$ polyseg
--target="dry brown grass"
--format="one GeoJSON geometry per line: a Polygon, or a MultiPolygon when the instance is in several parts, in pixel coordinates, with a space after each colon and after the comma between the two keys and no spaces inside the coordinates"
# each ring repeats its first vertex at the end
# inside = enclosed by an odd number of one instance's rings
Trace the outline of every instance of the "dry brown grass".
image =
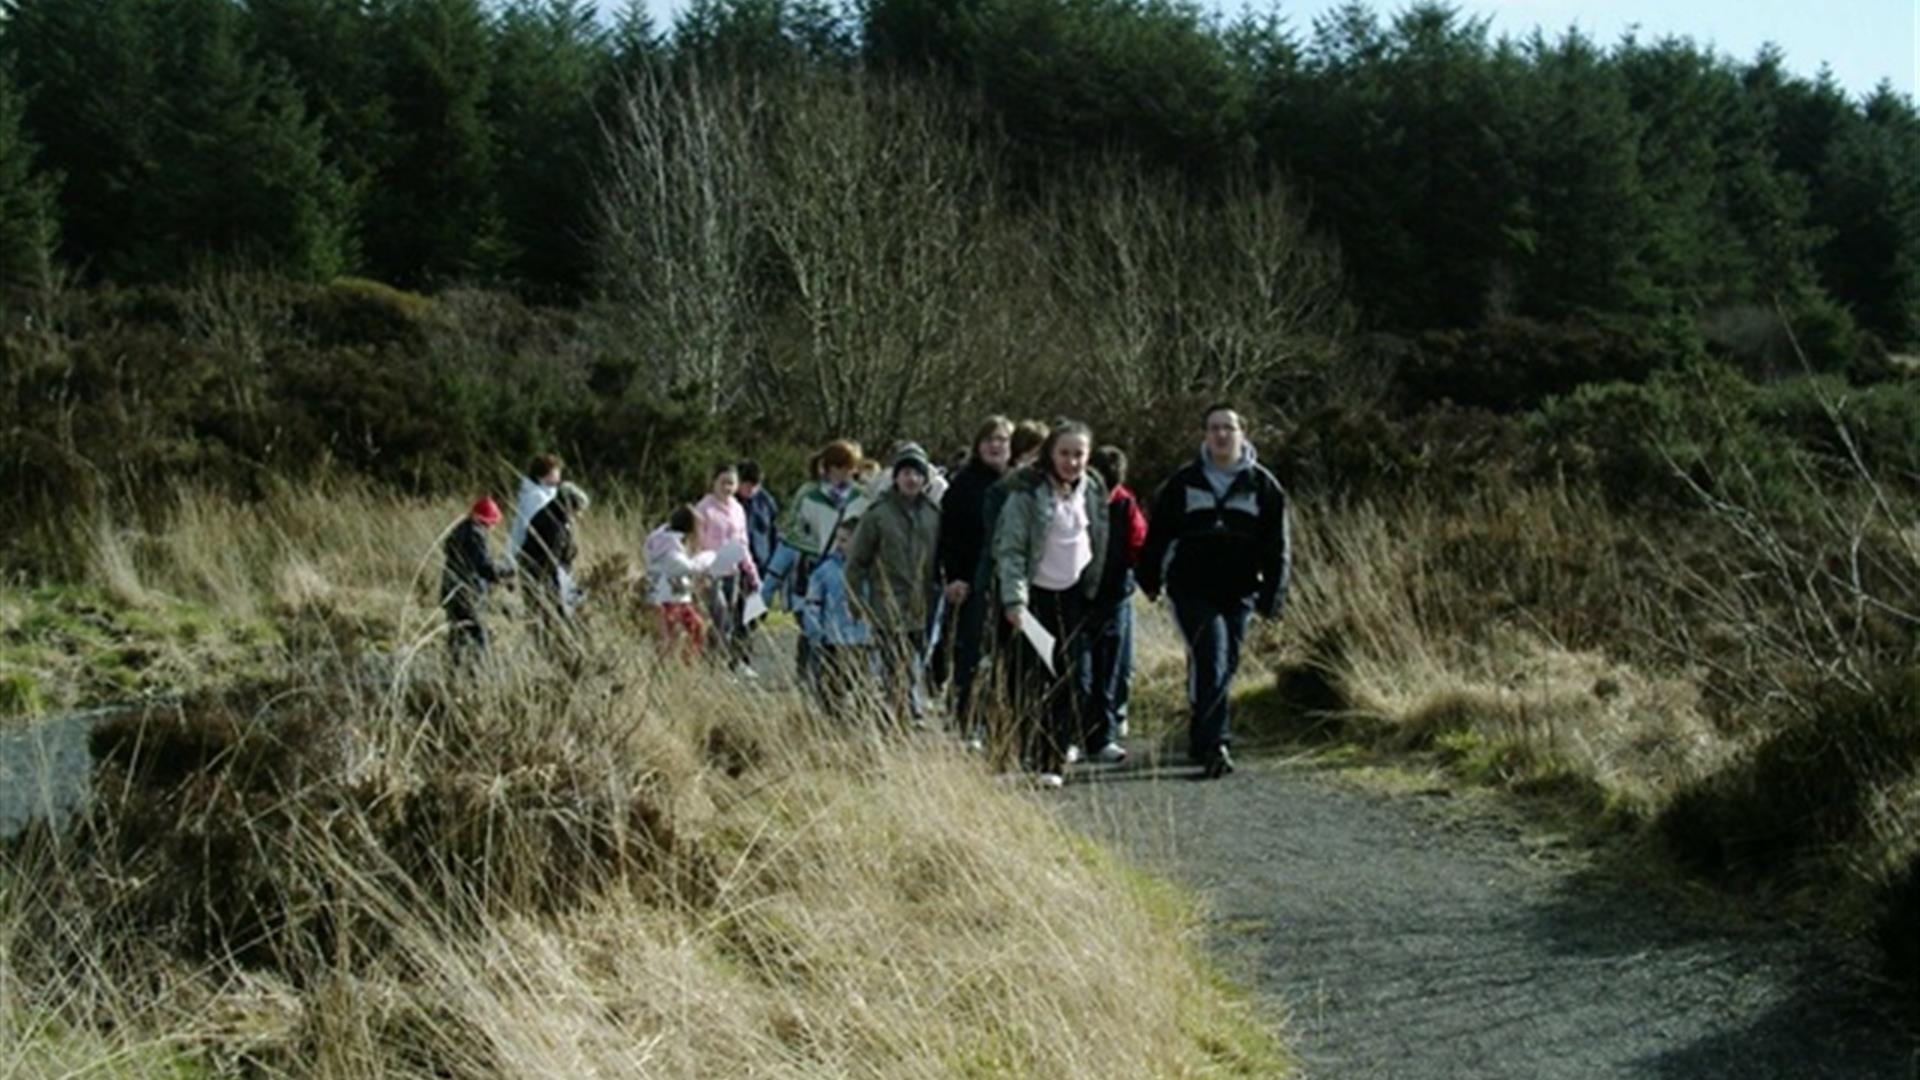
{"type": "Polygon", "coordinates": [[[1722,766],[1741,744],[1710,721],[1696,676],[1682,664],[1648,664],[1646,590],[1634,587],[1626,547],[1602,508],[1555,492],[1494,489],[1461,508],[1416,499],[1392,510],[1365,505],[1307,518],[1298,534],[1302,572],[1287,619],[1269,644],[1274,663],[1313,675],[1296,679],[1329,699],[1321,705],[1351,735],[1399,748],[1439,748],[1477,778],[1519,786],[1562,780],[1593,784],[1608,808],[1642,819],[1658,810],[1679,789],[1722,766]]]}
{"type": "MultiPolygon", "coordinates": [[[[440,672],[437,618],[415,575],[438,573],[432,540],[459,508],[334,494],[325,509],[199,507],[176,534],[142,538],[116,572],[142,593],[193,594],[235,613],[328,611],[392,637],[395,679],[341,680],[338,664],[298,665],[268,683],[155,708],[96,734],[100,794],[77,830],[24,843],[0,867],[0,1076],[224,1074],[319,1077],[736,1076],[1273,1076],[1291,1069],[1273,1036],[1200,962],[1193,905],[1063,827],[1043,804],[994,783],[973,760],[940,742],[881,736],[862,718],[823,718],[794,699],[658,660],[623,618],[599,617],[583,657],[567,670],[527,657],[454,682],[440,672]]],[[[610,513],[588,518],[587,551],[638,547],[638,523],[610,513]]]]}

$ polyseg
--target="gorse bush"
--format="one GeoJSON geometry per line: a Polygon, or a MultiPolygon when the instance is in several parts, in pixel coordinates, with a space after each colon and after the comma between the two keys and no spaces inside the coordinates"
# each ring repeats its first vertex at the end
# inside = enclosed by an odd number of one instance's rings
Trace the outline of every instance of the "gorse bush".
{"type": "MultiPolygon", "coordinates": [[[[647,383],[643,357],[581,325],[576,315],[530,309],[505,295],[454,292],[431,299],[359,281],[312,287],[268,278],[220,279],[186,290],[156,289],[55,294],[39,309],[15,314],[0,335],[0,361],[9,373],[1,407],[18,420],[0,434],[7,504],[24,525],[8,534],[6,557],[16,563],[73,576],[94,513],[118,505],[164,510],[169,495],[182,483],[257,499],[290,484],[360,477],[402,491],[511,492],[518,469],[536,450],[557,449],[599,488],[624,487],[656,502],[697,493],[729,444],[717,420],[647,383]]],[[[762,427],[749,445],[779,444],[780,432],[762,427]]]]}

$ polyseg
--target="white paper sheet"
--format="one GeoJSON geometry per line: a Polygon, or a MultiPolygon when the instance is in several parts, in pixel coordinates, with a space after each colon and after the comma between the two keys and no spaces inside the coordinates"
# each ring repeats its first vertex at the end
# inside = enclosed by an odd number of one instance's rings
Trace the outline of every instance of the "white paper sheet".
{"type": "Polygon", "coordinates": [[[1056,640],[1028,609],[1022,608],[1020,618],[1019,629],[1040,657],[1049,675],[1054,675],[1054,652],[1056,640]]]}
{"type": "Polygon", "coordinates": [[[768,614],[768,605],[756,589],[748,595],[744,603],[742,611],[742,623],[750,624],[768,614]]]}

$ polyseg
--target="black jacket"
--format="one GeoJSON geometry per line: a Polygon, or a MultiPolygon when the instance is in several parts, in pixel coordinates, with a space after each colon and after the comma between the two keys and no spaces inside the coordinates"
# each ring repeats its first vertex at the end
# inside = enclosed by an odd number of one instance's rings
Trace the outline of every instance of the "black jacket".
{"type": "Polygon", "coordinates": [[[1217,497],[1198,459],[1178,470],[1159,491],[1153,502],[1147,541],[1136,572],[1141,589],[1151,598],[1165,589],[1196,593],[1223,606],[1254,596],[1258,612],[1270,618],[1284,606],[1290,575],[1290,542],[1286,493],[1276,478],[1265,468],[1253,462],[1235,475],[1224,496],[1217,497]]]}
{"type": "Polygon", "coordinates": [[[530,522],[527,539],[520,553],[520,563],[523,571],[544,584],[558,585],[557,568],[571,568],[577,553],[570,513],[563,498],[555,498],[539,511],[530,522]]]}
{"type": "Polygon", "coordinates": [[[952,480],[941,502],[941,527],[937,551],[937,558],[943,581],[973,582],[986,544],[984,499],[987,491],[1002,477],[1001,473],[975,459],[970,461],[952,480]]]}
{"type": "Polygon", "coordinates": [[[502,579],[502,568],[491,560],[485,530],[470,517],[456,524],[443,543],[445,558],[441,587],[442,605],[477,609],[486,596],[490,585],[502,579]]]}

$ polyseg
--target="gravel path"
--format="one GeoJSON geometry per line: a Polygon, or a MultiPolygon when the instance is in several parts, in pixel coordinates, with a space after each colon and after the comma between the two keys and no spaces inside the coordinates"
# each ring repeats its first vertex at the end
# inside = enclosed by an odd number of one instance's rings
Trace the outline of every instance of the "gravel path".
{"type": "Polygon", "coordinates": [[[1230,967],[1290,1011],[1289,1036],[1311,1077],[1472,1078],[1920,1078],[1920,1051],[1878,1013],[1885,995],[1808,936],[1781,925],[1734,926],[1634,889],[1527,842],[1522,830],[1492,814],[1442,811],[1439,800],[1369,790],[1309,764],[1254,762],[1220,783],[1193,783],[1190,768],[1122,767],[1069,787],[1063,809],[1076,823],[1201,889],[1210,902],[1212,929],[1230,967]]]}

